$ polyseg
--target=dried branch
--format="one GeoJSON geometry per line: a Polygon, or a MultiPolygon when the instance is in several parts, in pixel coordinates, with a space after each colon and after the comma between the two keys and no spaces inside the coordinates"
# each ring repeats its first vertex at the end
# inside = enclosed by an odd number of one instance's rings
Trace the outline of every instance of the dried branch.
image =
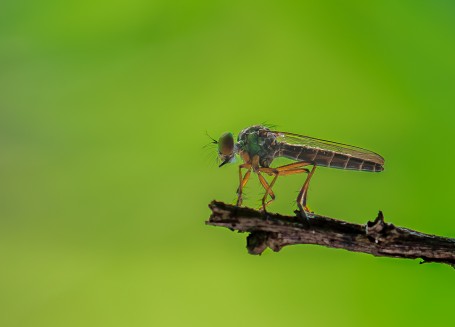
{"type": "Polygon", "coordinates": [[[341,248],[351,251],[368,253],[377,256],[414,259],[419,258],[424,260],[420,263],[431,262],[436,262],[449,264],[455,267],[455,239],[426,234],[400,227],[384,222],[383,213],[379,212],[378,216],[373,222],[369,221],[364,225],[355,224],[331,218],[316,215],[308,221],[303,219],[299,216],[284,216],[277,214],[264,213],[248,208],[238,207],[221,202],[213,201],[209,206],[213,213],[205,224],[226,227],[232,230],[250,233],[247,239],[247,248],[250,254],[260,254],[268,247],[276,252],[285,246],[297,244],[316,244],[336,248],[341,248]]]}

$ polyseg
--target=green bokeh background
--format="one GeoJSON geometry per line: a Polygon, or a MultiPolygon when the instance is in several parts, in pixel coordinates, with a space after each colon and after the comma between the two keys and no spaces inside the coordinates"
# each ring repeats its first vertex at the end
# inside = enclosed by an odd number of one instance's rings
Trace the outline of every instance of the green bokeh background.
{"type": "MultiPolygon", "coordinates": [[[[315,2],[177,1],[5,1],[0,4],[0,326],[29,326],[364,326],[447,326],[454,323],[455,271],[446,265],[418,265],[418,261],[383,258],[314,246],[295,246],[253,257],[245,251],[245,235],[203,225],[210,212],[206,205],[213,199],[233,202],[238,181],[236,164],[217,169],[215,149],[202,147],[209,142],[205,131],[216,137],[227,130],[237,133],[244,127],[263,122],[276,124],[279,129],[366,147],[382,154],[386,159],[385,171],[379,175],[319,168],[313,180],[308,203],[318,213],[360,223],[374,218],[379,208],[392,223],[426,232],[455,237],[454,200],[455,46],[455,7],[452,1],[315,2]]],[[[291,214],[302,175],[280,179],[276,187],[277,200],[269,210],[291,214]]],[[[248,185],[246,205],[258,206],[260,193],[257,179],[248,185]]]]}

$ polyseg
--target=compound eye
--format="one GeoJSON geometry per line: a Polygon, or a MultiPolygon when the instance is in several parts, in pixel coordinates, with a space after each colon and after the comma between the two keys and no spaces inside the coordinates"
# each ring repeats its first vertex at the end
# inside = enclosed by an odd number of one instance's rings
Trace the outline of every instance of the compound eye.
{"type": "Polygon", "coordinates": [[[231,133],[224,133],[220,138],[218,144],[218,149],[220,154],[225,156],[229,156],[233,154],[234,148],[234,143],[233,134],[231,133]]]}

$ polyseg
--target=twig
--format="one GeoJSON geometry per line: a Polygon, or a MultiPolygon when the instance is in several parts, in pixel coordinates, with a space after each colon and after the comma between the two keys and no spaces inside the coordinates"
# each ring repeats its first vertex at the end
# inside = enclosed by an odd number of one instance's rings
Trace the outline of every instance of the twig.
{"type": "Polygon", "coordinates": [[[247,238],[247,248],[250,254],[260,254],[268,247],[276,252],[285,246],[297,244],[316,244],[336,248],[341,248],[351,251],[368,253],[377,256],[382,256],[413,259],[418,258],[424,259],[421,263],[432,262],[446,263],[455,267],[455,239],[426,234],[384,222],[383,213],[379,212],[378,216],[373,222],[369,221],[364,225],[355,224],[331,218],[316,215],[307,222],[298,215],[293,217],[267,213],[265,216],[262,212],[247,208],[234,206],[221,202],[213,201],[209,206],[213,213],[205,224],[226,227],[232,230],[250,233],[247,238]]]}

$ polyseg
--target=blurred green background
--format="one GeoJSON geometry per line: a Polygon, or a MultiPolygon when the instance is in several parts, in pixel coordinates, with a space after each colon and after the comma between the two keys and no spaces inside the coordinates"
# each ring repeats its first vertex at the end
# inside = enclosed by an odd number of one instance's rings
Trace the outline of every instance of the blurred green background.
{"type": "MultiPolygon", "coordinates": [[[[455,220],[453,216],[455,92],[455,7],[453,1],[306,2],[184,1],[3,1],[0,6],[0,326],[266,326],[289,325],[313,326],[402,325],[445,326],[453,323],[454,270],[443,264],[418,265],[418,261],[383,258],[314,246],[295,246],[253,257],[246,253],[245,235],[203,225],[210,213],[207,204],[214,199],[233,202],[238,181],[236,164],[217,169],[215,149],[203,147],[210,142],[206,131],[216,138],[225,131],[237,132],[250,125],[268,122],[283,130],[366,147],[385,156],[385,171],[379,175],[319,168],[312,182],[308,203],[317,213],[361,223],[374,218],[379,208],[390,222],[429,233],[455,237],[455,220]]],[[[277,200],[269,210],[290,214],[295,208],[294,200],[304,177],[292,176],[279,180],[276,187],[277,200]]],[[[259,206],[260,189],[256,178],[247,187],[246,206],[259,206]]]]}

